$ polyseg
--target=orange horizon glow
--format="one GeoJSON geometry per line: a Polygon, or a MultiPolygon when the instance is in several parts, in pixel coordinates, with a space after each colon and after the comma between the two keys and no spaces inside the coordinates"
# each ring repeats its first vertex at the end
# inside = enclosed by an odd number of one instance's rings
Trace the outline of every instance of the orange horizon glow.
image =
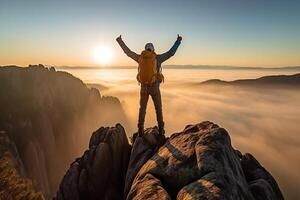
{"type": "MultiPolygon", "coordinates": [[[[100,47],[96,45],[89,47],[85,47],[82,51],[75,48],[69,52],[64,53],[59,51],[55,52],[48,52],[41,47],[41,50],[37,49],[27,50],[21,48],[19,49],[10,48],[10,51],[2,52],[0,51],[0,66],[11,65],[27,66],[30,64],[35,64],[39,63],[47,65],[60,66],[78,66],[97,67],[106,66],[110,67],[119,66],[133,66],[137,65],[136,63],[126,56],[120,48],[114,44],[103,48],[110,52],[104,52],[104,58],[100,56],[102,50],[95,53],[95,49],[100,47]],[[108,56],[107,60],[104,59],[108,56]]],[[[230,66],[253,67],[272,67],[295,66],[300,66],[300,58],[297,53],[293,53],[282,55],[272,55],[258,54],[238,55],[238,53],[232,53],[216,54],[205,52],[204,50],[197,55],[191,55],[188,49],[185,46],[183,49],[179,49],[175,56],[163,64],[166,65],[211,65],[230,66]]],[[[156,51],[159,53],[163,53],[165,51],[156,51]]]]}

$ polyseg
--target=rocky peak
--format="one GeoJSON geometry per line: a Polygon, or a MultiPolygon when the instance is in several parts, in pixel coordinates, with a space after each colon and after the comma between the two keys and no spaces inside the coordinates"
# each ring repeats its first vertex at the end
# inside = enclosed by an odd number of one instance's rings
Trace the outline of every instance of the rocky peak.
{"type": "Polygon", "coordinates": [[[62,181],[56,199],[60,200],[79,199],[125,199],[129,200],[152,199],[238,199],[256,200],[260,199],[271,200],[284,199],[275,180],[269,172],[261,166],[257,160],[250,154],[243,155],[232,147],[230,136],[226,130],[211,122],[207,121],[193,125],[188,125],[183,131],[173,134],[167,139],[159,135],[156,127],[147,129],[143,137],[133,135],[133,145],[129,145],[124,129],[119,123],[114,127],[102,127],[92,135],[89,148],[84,155],[73,163],[62,181]]]}

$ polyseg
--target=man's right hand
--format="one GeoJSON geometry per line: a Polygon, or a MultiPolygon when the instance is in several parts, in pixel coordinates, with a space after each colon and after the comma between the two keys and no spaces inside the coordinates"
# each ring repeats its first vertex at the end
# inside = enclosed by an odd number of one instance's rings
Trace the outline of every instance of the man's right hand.
{"type": "Polygon", "coordinates": [[[120,36],[116,38],[116,41],[122,41],[121,34],[120,36]]]}

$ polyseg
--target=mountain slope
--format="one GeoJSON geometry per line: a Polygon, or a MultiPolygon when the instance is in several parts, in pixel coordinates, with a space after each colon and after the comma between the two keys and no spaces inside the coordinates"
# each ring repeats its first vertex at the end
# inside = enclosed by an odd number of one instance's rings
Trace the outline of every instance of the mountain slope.
{"type": "Polygon", "coordinates": [[[0,90],[1,94],[0,103],[0,129],[10,133],[10,139],[15,143],[21,159],[24,165],[24,170],[27,176],[37,183],[37,188],[43,192],[46,197],[51,196],[57,189],[60,180],[70,161],[81,152],[89,138],[88,134],[101,124],[110,124],[118,121],[126,123],[126,118],[121,105],[118,99],[114,97],[103,97],[98,90],[94,88],[89,89],[81,80],[65,72],[58,72],[53,68],[47,68],[42,65],[34,65],[27,67],[20,67],[14,66],[0,67],[0,90]]]}

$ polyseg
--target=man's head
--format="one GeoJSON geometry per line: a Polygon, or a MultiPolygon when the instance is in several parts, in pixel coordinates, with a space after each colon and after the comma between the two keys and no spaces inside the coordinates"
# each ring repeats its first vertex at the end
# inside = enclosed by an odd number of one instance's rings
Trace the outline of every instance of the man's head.
{"type": "Polygon", "coordinates": [[[153,52],[154,52],[155,48],[154,50],[154,45],[151,43],[147,43],[145,46],[145,50],[147,50],[153,52]]]}

